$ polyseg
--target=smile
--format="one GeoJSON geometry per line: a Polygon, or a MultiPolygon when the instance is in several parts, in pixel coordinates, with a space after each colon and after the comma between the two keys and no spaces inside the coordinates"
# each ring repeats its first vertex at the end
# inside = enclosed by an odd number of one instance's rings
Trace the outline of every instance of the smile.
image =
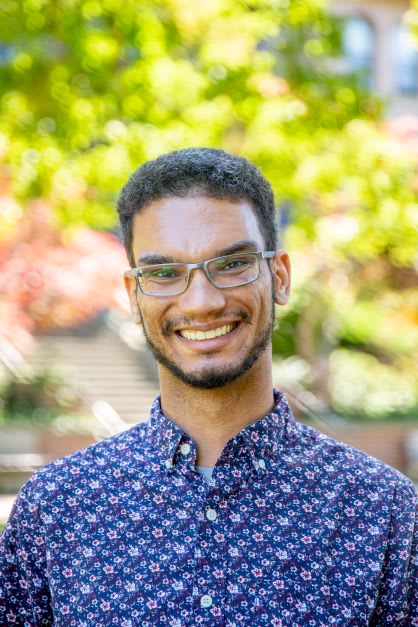
{"type": "Polygon", "coordinates": [[[201,341],[208,340],[223,336],[229,333],[235,329],[238,323],[228,324],[206,331],[182,330],[178,332],[183,338],[190,340],[194,340],[201,341]]]}

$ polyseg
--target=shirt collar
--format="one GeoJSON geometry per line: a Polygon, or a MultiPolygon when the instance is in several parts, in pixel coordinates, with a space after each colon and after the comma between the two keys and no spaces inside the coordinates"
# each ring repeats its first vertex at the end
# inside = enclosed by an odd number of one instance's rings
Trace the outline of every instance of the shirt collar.
{"type": "Polygon", "coordinates": [[[164,415],[161,408],[160,394],[155,399],[152,405],[147,430],[147,441],[152,449],[163,462],[172,462],[175,453],[179,445],[180,441],[185,434],[183,430],[164,415]]]}
{"type": "MultiPolygon", "coordinates": [[[[287,425],[290,421],[294,421],[291,409],[283,393],[273,389],[275,406],[269,414],[249,425],[227,442],[220,459],[231,459],[238,456],[249,455],[257,469],[263,471],[263,463],[259,466],[259,461],[275,454],[282,439],[287,425]]],[[[165,466],[168,470],[173,465],[176,453],[182,441],[189,441],[194,449],[194,444],[186,433],[163,414],[160,401],[160,396],[157,396],[153,403],[147,428],[147,441],[153,452],[165,466]]]]}

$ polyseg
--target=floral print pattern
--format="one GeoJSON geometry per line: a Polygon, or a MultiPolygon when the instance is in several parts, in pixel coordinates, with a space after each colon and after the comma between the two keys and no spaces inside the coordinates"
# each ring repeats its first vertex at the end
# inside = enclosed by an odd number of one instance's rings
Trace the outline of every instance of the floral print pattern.
{"type": "Polygon", "coordinates": [[[416,493],[409,479],[384,464],[295,421],[284,395],[275,391],[277,407],[268,415],[244,429],[228,442],[218,460],[209,486],[195,468],[196,448],[191,438],[162,414],[158,397],[153,404],[149,421],[42,468],[22,487],[1,540],[0,557],[0,625],[34,627],[49,625],[83,627],[185,626],[204,625],[213,627],[272,626],[418,626],[418,579],[416,493]]]}

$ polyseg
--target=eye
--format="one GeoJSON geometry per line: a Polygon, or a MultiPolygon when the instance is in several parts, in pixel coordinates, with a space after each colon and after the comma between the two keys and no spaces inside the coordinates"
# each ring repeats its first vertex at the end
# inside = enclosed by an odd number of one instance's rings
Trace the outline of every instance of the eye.
{"type": "Polygon", "coordinates": [[[241,270],[247,268],[249,264],[249,260],[244,257],[238,257],[231,259],[226,259],[218,263],[216,269],[217,272],[224,272],[241,270]]]}
{"type": "Polygon", "coordinates": [[[245,264],[245,263],[246,262],[241,259],[235,259],[237,260],[230,261],[225,264],[224,265],[223,269],[225,270],[234,269],[238,268],[245,264]]]}
{"type": "Polygon", "coordinates": [[[180,269],[176,267],[167,265],[168,266],[157,266],[149,268],[145,268],[141,271],[141,275],[144,280],[162,279],[163,280],[176,279],[180,277],[182,273],[180,269]]]}
{"type": "Polygon", "coordinates": [[[153,271],[147,274],[150,277],[167,278],[171,278],[175,273],[169,268],[165,268],[167,269],[164,269],[153,271]]]}

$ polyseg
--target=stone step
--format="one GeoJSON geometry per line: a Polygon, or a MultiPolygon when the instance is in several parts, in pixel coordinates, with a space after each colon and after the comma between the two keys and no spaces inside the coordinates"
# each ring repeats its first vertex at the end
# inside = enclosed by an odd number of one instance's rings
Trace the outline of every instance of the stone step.
{"type": "Polygon", "coordinates": [[[103,321],[91,331],[87,329],[80,334],[80,330],[66,333],[62,332],[58,335],[43,335],[38,337],[38,345],[31,361],[32,366],[37,367],[55,363],[61,365],[80,384],[87,399],[92,403],[98,400],[105,400],[123,420],[130,424],[148,419],[150,406],[158,391],[155,366],[144,342],[136,340],[134,349],[124,341],[118,331],[127,322],[121,319],[116,325],[113,320],[110,328],[103,321]]]}

